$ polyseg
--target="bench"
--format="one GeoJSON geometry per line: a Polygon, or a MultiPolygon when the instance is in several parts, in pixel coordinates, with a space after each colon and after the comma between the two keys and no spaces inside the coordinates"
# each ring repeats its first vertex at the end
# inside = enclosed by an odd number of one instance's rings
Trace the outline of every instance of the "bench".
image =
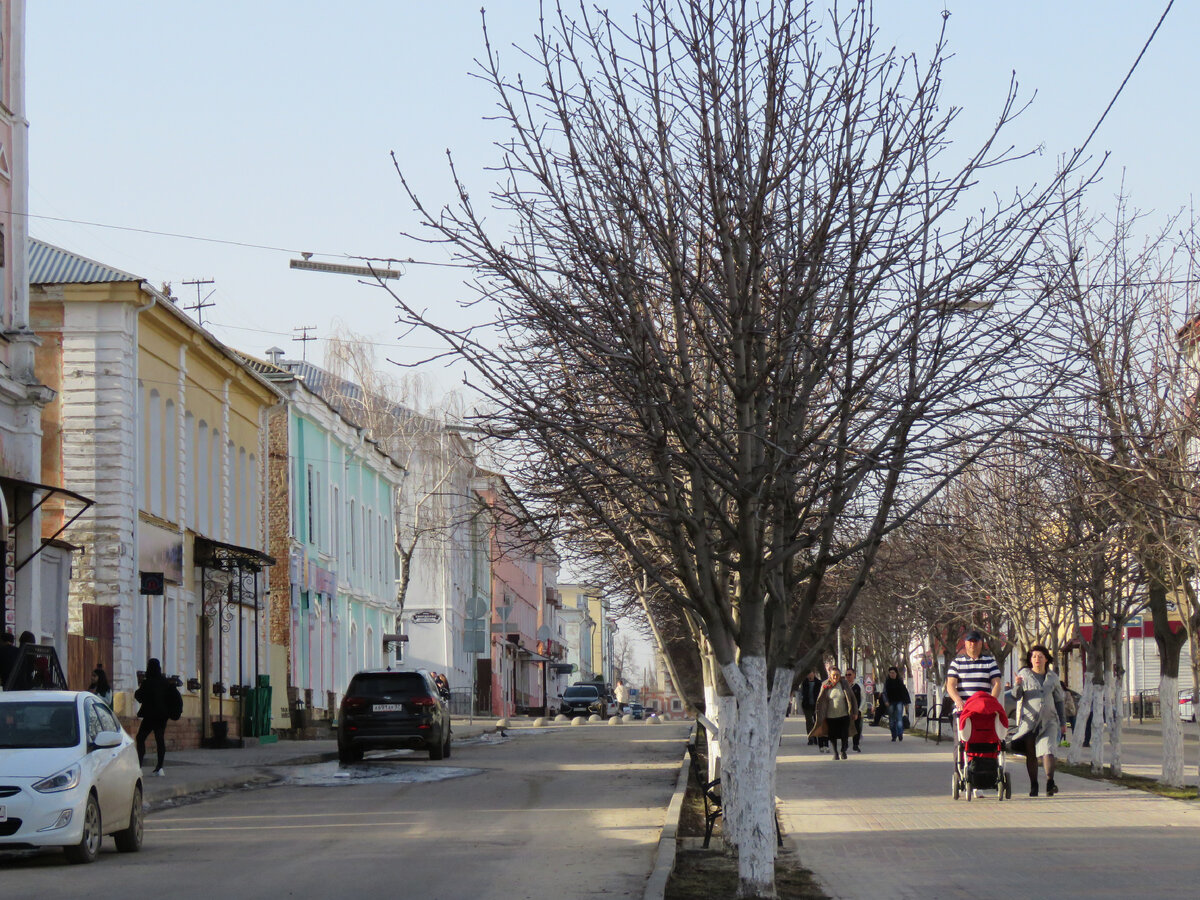
{"type": "MultiPolygon", "coordinates": [[[[721,795],[720,791],[721,779],[706,780],[707,772],[698,759],[696,748],[696,737],[694,732],[687,742],[687,750],[690,760],[690,771],[696,784],[704,798],[705,810],[705,836],[702,846],[705,850],[709,847],[712,834],[716,822],[723,814],[721,795]]],[[[778,846],[783,847],[782,836],[777,807],[772,810],[778,846]]]]}
{"type": "MultiPolygon", "coordinates": [[[[933,723],[937,722],[937,731],[935,743],[939,743],[942,739],[943,724],[950,725],[954,722],[955,710],[954,701],[946,696],[942,701],[940,713],[934,716],[935,708],[930,706],[926,719],[925,740],[929,739],[933,723]]],[[[954,735],[955,731],[952,726],[949,731],[954,735]]]]}
{"type": "Polygon", "coordinates": [[[705,835],[702,847],[708,849],[716,821],[722,814],[721,796],[719,789],[721,782],[720,778],[708,781],[697,756],[695,735],[688,741],[687,749],[690,759],[690,770],[696,784],[704,798],[705,810],[705,835]]]}

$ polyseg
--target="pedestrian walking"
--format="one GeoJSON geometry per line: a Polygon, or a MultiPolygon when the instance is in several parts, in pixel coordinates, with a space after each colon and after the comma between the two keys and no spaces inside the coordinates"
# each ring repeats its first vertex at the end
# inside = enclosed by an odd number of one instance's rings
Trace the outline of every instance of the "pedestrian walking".
{"type": "Polygon", "coordinates": [[[1013,696],[1018,700],[1017,727],[1012,739],[1013,750],[1024,755],[1030,783],[1029,797],[1037,797],[1039,792],[1037,769],[1040,759],[1046,774],[1046,796],[1052,796],[1058,791],[1054,779],[1056,758],[1054,748],[1066,733],[1066,723],[1064,701],[1064,690],[1056,673],[1048,667],[1051,661],[1049,652],[1045,646],[1039,644],[1030,648],[1023,661],[1023,668],[1018,672],[1013,688],[1013,696]]]}
{"type": "Polygon", "coordinates": [[[139,766],[144,764],[147,738],[152,732],[156,740],[157,761],[152,775],[162,777],[165,773],[163,767],[165,756],[165,733],[168,720],[179,719],[182,709],[182,698],[177,688],[162,673],[160,660],[151,657],[148,661],[144,679],[133,696],[141,705],[137,714],[141,721],[136,738],[139,766]]]}
{"type": "Polygon", "coordinates": [[[904,721],[906,714],[906,707],[912,701],[906,685],[899,675],[898,667],[893,666],[888,669],[887,676],[883,685],[883,698],[888,710],[891,738],[893,742],[902,741],[904,736],[904,721]]]}
{"type": "Polygon", "coordinates": [[[861,687],[856,680],[856,671],[848,666],[845,673],[845,678],[854,694],[858,711],[857,715],[852,720],[851,726],[852,748],[855,752],[861,752],[861,742],[863,726],[862,712],[863,708],[862,700],[863,696],[861,687]]]}
{"type": "Polygon", "coordinates": [[[805,722],[806,734],[809,734],[808,745],[818,745],[818,752],[824,752],[828,743],[826,738],[812,736],[816,723],[816,706],[821,688],[821,683],[815,670],[810,670],[800,685],[800,703],[805,722]]]}
{"type": "Polygon", "coordinates": [[[966,701],[970,696],[979,691],[988,691],[998,700],[1001,692],[1001,672],[993,656],[983,653],[983,638],[978,630],[970,630],[964,636],[964,653],[955,658],[948,668],[945,689],[953,701],[957,710],[961,712],[966,701]]]}
{"type": "Polygon", "coordinates": [[[827,667],[828,677],[821,687],[816,706],[816,724],[814,730],[817,734],[823,733],[828,738],[835,760],[839,758],[839,742],[841,759],[847,759],[847,749],[852,723],[858,714],[858,707],[854,692],[846,679],[842,677],[839,667],[835,664],[827,667]]]}

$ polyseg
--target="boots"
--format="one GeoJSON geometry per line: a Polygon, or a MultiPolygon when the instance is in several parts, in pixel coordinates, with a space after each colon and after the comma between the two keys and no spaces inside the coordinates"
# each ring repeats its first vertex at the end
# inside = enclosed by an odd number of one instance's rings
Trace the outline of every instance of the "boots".
{"type": "Polygon", "coordinates": [[[1052,796],[1058,792],[1057,787],[1053,778],[1048,778],[1046,785],[1046,796],[1048,797],[1052,796]]]}
{"type": "Polygon", "coordinates": [[[1039,792],[1038,783],[1035,781],[1031,783],[1029,794],[1030,797],[1037,797],[1039,792]]]}

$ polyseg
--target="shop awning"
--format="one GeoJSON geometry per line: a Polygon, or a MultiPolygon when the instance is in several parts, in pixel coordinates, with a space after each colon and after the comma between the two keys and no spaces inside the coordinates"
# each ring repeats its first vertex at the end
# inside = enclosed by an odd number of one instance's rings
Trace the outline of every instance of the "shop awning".
{"type": "Polygon", "coordinates": [[[79,504],[78,508],[52,536],[42,538],[37,548],[27,557],[15,564],[15,571],[19,571],[40,553],[50,542],[57,542],[57,538],[79,518],[95,501],[78,493],[62,487],[27,481],[6,476],[0,476],[0,486],[10,489],[15,493],[27,493],[31,495],[41,493],[41,497],[34,502],[28,511],[17,520],[11,523],[12,528],[18,527],[33,515],[47,501],[52,497],[58,496],[64,500],[79,504]]]}

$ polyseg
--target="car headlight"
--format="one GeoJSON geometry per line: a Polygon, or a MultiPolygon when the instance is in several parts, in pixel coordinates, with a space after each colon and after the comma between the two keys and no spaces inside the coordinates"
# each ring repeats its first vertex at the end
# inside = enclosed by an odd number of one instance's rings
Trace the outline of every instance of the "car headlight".
{"type": "Polygon", "coordinates": [[[79,785],[80,777],[80,767],[75,764],[31,785],[35,790],[45,793],[59,792],[72,789],[79,785]]]}

